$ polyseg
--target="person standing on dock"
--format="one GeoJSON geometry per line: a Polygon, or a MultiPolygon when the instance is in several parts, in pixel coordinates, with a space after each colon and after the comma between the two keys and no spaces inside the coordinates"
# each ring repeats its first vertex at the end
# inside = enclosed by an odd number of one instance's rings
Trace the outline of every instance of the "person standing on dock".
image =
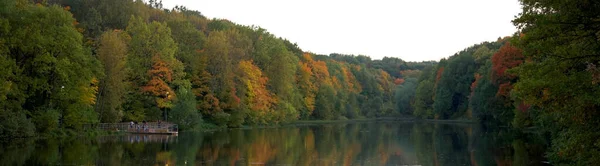
{"type": "Polygon", "coordinates": [[[145,121],[143,121],[143,131],[146,132],[147,132],[148,126],[147,127],[147,122],[145,121]]]}
{"type": "Polygon", "coordinates": [[[135,123],[136,129],[139,133],[141,126],[141,124],[139,122],[135,122],[136,124],[135,123]]]}

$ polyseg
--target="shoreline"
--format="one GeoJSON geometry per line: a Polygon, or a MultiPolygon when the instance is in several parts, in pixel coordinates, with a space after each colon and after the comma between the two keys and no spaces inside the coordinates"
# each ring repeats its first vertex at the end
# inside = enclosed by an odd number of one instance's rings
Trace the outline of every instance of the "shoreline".
{"type": "Polygon", "coordinates": [[[443,120],[427,119],[422,119],[424,120],[420,120],[420,121],[432,123],[436,123],[451,124],[471,124],[479,122],[475,120],[443,120]]]}
{"type": "Polygon", "coordinates": [[[243,127],[229,128],[200,129],[184,131],[180,132],[211,132],[224,130],[243,129],[255,129],[276,128],[295,127],[331,124],[350,123],[348,124],[358,123],[381,122],[388,122],[411,123],[426,123],[449,124],[474,124],[478,122],[474,120],[440,120],[426,119],[406,118],[384,117],[379,118],[371,118],[357,119],[335,120],[301,120],[285,124],[271,125],[241,126],[243,127]]]}
{"type": "MultiPolygon", "coordinates": [[[[213,128],[203,128],[180,131],[181,132],[210,132],[230,130],[241,129],[254,129],[279,128],[309,126],[329,124],[335,124],[346,123],[350,124],[357,123],[382,122],[414,123],[426,123],[449,124],[473,124],[478,122],[474,120],[443,120],[425,119],[407,118],[385,117],[381,117],[379,118],[370,118],[354,119],[332,120],[300,120],[284,124],[268,125],[243,126],[235,128],[228,128],[212,126],[213,128]]],[[[50,139],[54,138],[77,137],[91,137],[108,136],[123,135],[128,133],[121,131],[90,130],[82,132],[75,133],[71,132],[70,134],[64,133],[57,135],[39,135],[31,138],[36,139],[50,139]]],[[[27,138],[13,138],[8,140],[21,139],[29,139],[27,138]]]]}
{"type": "Polygon", "coordinates": [[[373,122],[371,121],[380,122],[421,122],[434,123],[455,124],[469,124],[476,123],[479,121],[473,120],[441,120],[427,119],[405,118],[384,117],[380,118],[375,118],[359,119],[337,120],[304,120],[293,122],[287,125],[300,125],[321,124],[342,123],[364,122],[373,122]]]}

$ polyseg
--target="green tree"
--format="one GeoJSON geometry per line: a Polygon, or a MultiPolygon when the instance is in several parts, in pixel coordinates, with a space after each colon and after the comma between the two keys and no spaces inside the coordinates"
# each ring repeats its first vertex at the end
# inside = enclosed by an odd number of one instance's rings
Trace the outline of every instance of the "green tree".
{"type": "Polygon", "coordinates": [[[253,56],[253,58],[256,62],[258,66],[262,68],[265,74],[269,79],[267,86],[271,92],[273,92],[277,98],[278,102],[275,108],[276,113],[282,115],[295,116],[293,117],[286,117],[282,119],[297,119],[297,107],[301,107],[303,105],[301,96],[294,94],[299,93],[296,83],[296,79],[295,77],[298,67],[298,58],[291,52],[287,48],[283,41],[274,37],[273,35],[267,33],[263,34],[259,34],[258,41],[256,41],[253,56]]]}
{"type": "Polygon", "coordinates": [[[515,45],[522,49],[527,61],[515,70],[520,80],[515,84],[511,95],[536,109],[540,109],[539,115],[535,118],[540,120],[539,125],[547,127],[552,134],[552,147],[548,156],[552,163],[560,164],[585,165],[592,165],[600,162],[596,156],[600,155],[600,147],[598,142],[600,126],[600,112],[596,111],[600,105],[600,91],[597,66],[600,59],[600,46],[598,32],[598,21],[600,6],[598,1],[561,1],[539,0],[521,0],[523,10],[513,22],[521,33],[515,45]]]}
{"type": "Polygon", "coordinates": [[[359,118],[360,114],[360,107],[358,101],[358,94],[354,93],[349,93],[348,98],[348,100],[345,107],[345,117],[352,119],[359,118]]]}
{"type": "Polygon", "coordinates": [[[99,44],[97,51],[97,57],[103,65],[105,76],[100,82],[99,87],[98,101],[95,107],[97,112],[99,113],[100,122],[121,122],[123,115],[123,111],[121,107],[126,93],[126,71],[126,65],[127,45],[129,38],[126,34],[120,31],[107,31],[100,37],[99,44]]]}
{"type": "MultiPolygon", "coordinates": [[[[6,77],[15,77],[7,84],[3,84],[3,89],[9,89],[10,94],[2,95],[2,103],[10,103],[10,109],[15,111],[23,109],[35,114],[51,110],[59,110],[61,121],[61,127],[79,128],[81,124],[96,122],[96,116],[92,108],[95,101],[95,94],[97,90],[96,81],[96,76],[101,74],[99,63],[92,58],[89,51],[83,47],[82,36],[73,25],[75,21],[69,12],[58,6],[33,5],[23,1],[8,7],[9,12],[2,12],[0,22],[0,35],[5,41],[0,44],[0,53],[8,68],[2,70],[10,72],[6,77]]],[[[16,117],[21,117],[19,112],[16,117]]]]}
{"type": "Polygon", "coordinates": [[[434,82],[435,75],[435,71],[433,67],[425,68],[419,78],[418,82],[419,82],[415,92],[415,97],[413,105],[414,110],[413,113],[414,116],[425,119],[433,118],[433,105],[434,101],[433,100],[435,83],[434,82]]]}
{"type": "Polygon", "coordinates": [[[313,114],[317,119],[328,120],[333,119],[334,117],[333,113],[335,96],[335,91],[331,85],[321,85],[318,92],[316,96],[315,109],[314,113],[313,114]]]}
{"type": "Polygon", "coordinates": [[[473,91],[470,97],[470,108],[477,119],[481,122],[485,124],[496,125],[504,125],[509,124],[512,120],[513,116],[512,105],[507,106],[504,101],[496,96],[499,87],[493,84],[490,78],[491,67],[491,63],[489,63],[480,69],[488,72],[473,84],[473,91]]]}
{"type": "Polygon", "coordinates": [[[263,34],[255,45],[255,54],[254,52],[255,59],[259,67],[263,68],[265,75],[270,78],[268,86],[271,91],[283,100],[290,101],[294,91],[294,76],[296,73],[298,63],[298,59],[288,50],[281,40],[278,40],[269,34],[263,34]]]}
{"type": "Polygon", "coordinates": [[[401,114],[406,115],[410,115],[413,113],[414,109],[412,106],[414,105],[414,98],[416,93],[417,85],[417,79],[413,78],[408,78],[404,83],[396,88],[395,95],[397,107],[397,109],[401,114]]]}
{"type": "Polygon", "coordinates": [[[198,126],[202,121],[202,117],[201,113],[197,110],[195,97],[190,88],[180,88],[177,92],[178,97],[170,114],[169,115],[169,120],[177,124],[179,128],[183,130],[190,129],[198,126]]]}
{"type": "Polygon", "coordinates": [[[434,113],[433,112],[433,105],[434,83],[430,80],[424,80],[417,86],[415,94],[414,109],[413,115],[424,119],[428,119],[433,118],[434,113]]]}
{"type": "Polygon", "coordinates": [[[236,108],[240,101],[239,97],[237,97],[236,92],[234,79],[235,79],[233,59],[230,55],[230,46],[225,32],[216,31],[211,33],[210,33],[204,46],[208,64],[207,70],[213,78],[210,82],[210,86],[215,93],[215,97],[219,102],[219,109],[215,109],[217,112],[210,113],[215,114],[222,109],[230,109],[236,108]]]}
{"type": "Polygon", "coordinates": [[[180,13],[173,13],[171,17],[172,17],[167,23],[167,24],[171,30],[172,37],[176,43],[178,47],[175,57],[185,65],[185,71],[190,74],[195,66],[196,67],[203,48],[204,43],[206,39],[205,35],[200,31],[194,27],[192,23],[188,20],[180,13]]]}
{"type": "Polygon", "coordinates": [[[29,137],[34,136],[35,132],[35,127],[31,120],[27,118],[23,111],[15,111],[0,109],[0,119],[2,119],[2,122],[0,122],[0,138],[14,138],[29,137]]]}
{"type": "Polygon", "coordinates": [[[132,15],[138,16],[142,15],[141,11],[135,9],[136,5],[141,2],[122,0],[53,0],[47,2],[59,4],[64,7],[68,8],[75,18],[80,23],[76,26],[82,29],[85,36],[90,39],[95,39],[103,33],[104,31],[112,29],[125,29],[132,15]]]}
{"type": "MultiPolygon", "coordinates": [[[[172,89],[189,84],[189,81],[185,80],[184,65],[174,57],[177,50],[177,46],[171,36],[171,32],[166,24],[157,22],[147,23],[140,17],[132,17],[126,31],[131,37],[129,53],[127,57],[127,67],[131,70],[128,73],[128,80],[131,81],[133,86],[129,95],[142,97],[144,100],[141,106],[148,111],[144,111],[145,120],[153,120],[162,119],[160,113],[158,113],[157,108],[162,108],[163,112],[172,107],[172,102],[176,95],[172,89]],[[154,109],[148,108],[153,107],[154,109]]],[[[138,110],[141,108],[130,108],[130,110],[138,110]]],[[[140,98],[131,98],[129,99],[140,100],[140,98]]]]}
{"type": "Polygon", "coordinates": [[[468,97],[470,94],[470,87],[474,79],[475,65],[474,60],[470,52],[463,51],[450,58],[447,65],[444,69],[436,88],[433,108],[437,118],[443,119],[456,118],[463,116],[468,107],[468,97]]]}

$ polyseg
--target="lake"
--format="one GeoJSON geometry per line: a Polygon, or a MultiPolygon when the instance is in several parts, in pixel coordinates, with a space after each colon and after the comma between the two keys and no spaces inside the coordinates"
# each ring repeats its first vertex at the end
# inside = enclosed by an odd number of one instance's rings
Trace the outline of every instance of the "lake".
{"type": "Polygon", "coordinates": [[[157,135],[136,135],[104,136],[96,138],[73,138],[61,140],[17,140],[0,144],[0,165],[177,165],[325,165],[471,165],[475,166],[494,165],[542,165],[545,160],[543,156],[547,144],[541,136],[513,132],[497,129],[486,129],[474,124],[444,124],[401,122],[363,122],[361,123],[341,123],[272,128],[248,129],[235,129],[212,132],[181,132],[179,136],[157,135]]]}

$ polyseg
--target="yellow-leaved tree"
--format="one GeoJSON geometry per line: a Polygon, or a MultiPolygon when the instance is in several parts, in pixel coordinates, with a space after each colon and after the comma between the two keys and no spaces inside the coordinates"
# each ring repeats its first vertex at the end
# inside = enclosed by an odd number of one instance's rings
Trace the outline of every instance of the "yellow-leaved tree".
{"type": "Polygon", "coordinates": [[[268,79],[257,66],[250,60],[239,61],[238,67],[240,71],[240,79],[246,89],[245,93],[245,97],[243,103],[247,105],[251,111],[248,118],[249,123],[265,123],[269,120],[267,116],[272,111],[272,107],[276,100],[273,95],[266,87],[268,79]]]}

